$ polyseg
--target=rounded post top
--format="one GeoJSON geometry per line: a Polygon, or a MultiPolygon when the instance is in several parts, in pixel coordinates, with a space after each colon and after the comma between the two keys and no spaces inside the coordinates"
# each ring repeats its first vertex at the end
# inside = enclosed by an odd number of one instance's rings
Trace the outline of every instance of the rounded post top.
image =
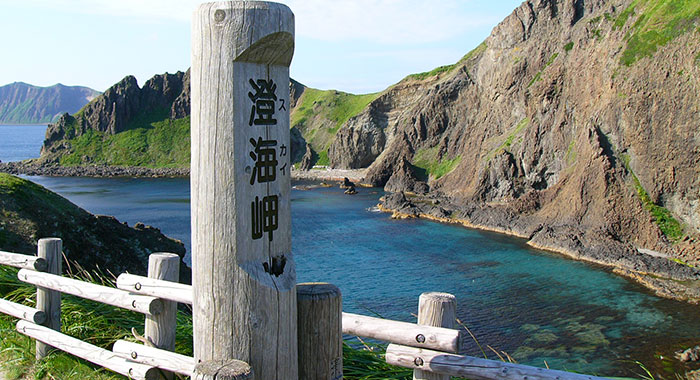
{"type": "Polygon", "coordinates": [[[152,259],[166,260],[169,259],[175,259],[179,260],[180,256],[174,253],[162,252],[156,252],[149,255],[149,260],[152,259]]]}
{"type": "Polygon", "coordinates": [[[289,66],[293,57],[294,47],[294,15],[288,6],[283,4],[264,1],[221,1],[201,4],[194,13],[192,27],[193,37],[204,35],[203,31],[214,29],[225,33],[229,37],[226,42],[232,44],[233,61],[236,61],[275,65],[289,66]]]}
{"type": "Polygon", "coordinates": [[[62,239],[54,237],[51,237],[47,238],[43,238],[39,239],[38,243],[41,244],[55,244],[63,241],[62,240],[62,239]]]}
{"type": "Polygon", "coordinates": [[[433,301],[448,302],[453,302],[457,299],[456,298],[455,296],[449,293],[439,292],[425,292],[420,295],[419,299],[428,299],[433,301]]]}
{"type": "Polygon", "coordinates": [[[303,298],[312,298],[316,299],[321,298],[330,298],[340,296],[341,292],[339,288],[333,284],[320,282],[311,282],[307,283],[303,283],[297,284],[297,296],[303,298]]]}

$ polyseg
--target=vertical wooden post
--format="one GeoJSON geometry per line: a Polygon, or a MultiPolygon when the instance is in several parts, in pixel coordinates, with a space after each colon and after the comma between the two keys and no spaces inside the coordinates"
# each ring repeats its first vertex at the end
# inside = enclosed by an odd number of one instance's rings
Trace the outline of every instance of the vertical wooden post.
{"type": "MultiPolygon", "coordinates": [[[[45,313],[46,319],[44,326],[60,332],[61,328],[61,293],[53,290],[37,287],[37,299],[36,301],[37,309],[45,313]]],[[[38,240],[38,257],[43,258],[47,264],[46,272],[53,274],[60,275],[62,271],[62,240],[58,238],[46,238],[38,240]]],[[[52,347],[41,342],[37,341],[35,356],[37,360],[42,360],[49,352],[52,347]]]]}
{"type": "Polygon", "coordinates": [[[334,285],[326,283],[303,283],[297,285],[298,333],[299,379],[336,380],[342,380],[343,376],[342,367],[342,299],[340,290],[334,285]]]}
{"type": "Polygon", "coordinates": [[[258,378],[268,380],[297,380],[297,325],[295,264],[291,252],[289,103],[289,70],[294,48],[294,16],[289,8],[281,4],[258,1],[228,1],[203,4],[194,12],[192,28],[191,109],[191,191],[193,288],[194,356],[197,361],[238,359],[249,363],[258,378]]]}
{"type": "Polygon", "coordinates": [[[211,361],[201,362],[195,366],[193,380],[253,380],[254,378],[252,370],[247,363],[237,360],[224,361],[218,360],[213,360],[211,361]]]}
{"type": "MultiPolygon", "coordinates": [[[[439,327],[454,328],[456,316],[456,303],[455,296],[447,293],[433,292],[421,293],[419,300],[418,324],[439,327]]],[[[449,380],[451,376],[438,374],[425,371],[414,369],[413,380],[449,380]]]]}
{"type": "MultiPolygon", "coordinates": [[[[145,338],[149,340],[155,347],[170,351],[175,351],[175,345],[177,306],[177,302],[162,300],[163,310],[157,315],[152,316],[147,315],[145,319],[145,338]]],[[[156,279],[175,282],[179,282],[179,273],[180,257],[172,253],[154,253],[149,256],[148,273],[148,277],[156,279]]],[[[173,374],[168,372],[165,377],[172,380],[173,374]]]]}

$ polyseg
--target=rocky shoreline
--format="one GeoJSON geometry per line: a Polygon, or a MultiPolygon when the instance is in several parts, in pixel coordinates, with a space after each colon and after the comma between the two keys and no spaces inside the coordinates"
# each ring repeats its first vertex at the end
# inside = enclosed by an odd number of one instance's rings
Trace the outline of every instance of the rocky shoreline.
{"type": "Polygon", "coordinates": [[[679,263],[663,254],[652,254],[628,244],[616,240],[597,231],[590,231],[578,226],[563,225],[557,226],[538,225],[533,227],[522,223],[521,217],[514,215],[512,210],[487,205],[457,204],[445,197],[433,194],[423,196],[399,192],[388,194],[380,200],[379,210],[392,213],[392,218],[423,218],[446,223],[459,224],[467,227],[501,233],[525,239],[530,247],[557,253],[576,260],[584,261],[609,268],[615,273],[631,279],[655,292],[659,296],[696,304],[700,303],[700,269],[679,263]]]}
{"type": "MultiPolygon", "coordinates": [[[[16,175],[45,176],[65,176],[70,177],[74,176],[95,177],[144,177],[157,178],[180,177],[188,177],[190,173],[189,168],[162,168],[132,167],[97,165],[83,166],[68,166],[37,164],[32,159],[28,161],[0,163],[0,172],[16,175]]],[[[294,180],[340,181],[346,178],[357,183],[363,182],[366,170],[362,169],[347,170],[323,168],[324,169],[298,170],[292,170],[291,175],[294,180]]]]}

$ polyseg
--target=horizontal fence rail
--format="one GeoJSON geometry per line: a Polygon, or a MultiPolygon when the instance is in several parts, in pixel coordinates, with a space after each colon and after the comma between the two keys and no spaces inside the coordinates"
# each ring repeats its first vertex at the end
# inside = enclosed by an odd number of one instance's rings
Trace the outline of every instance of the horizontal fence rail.
{"type": "Polygon", "coordinates": [[[24,321],[19,321],[16,326],[17,331],[34,339],[108,369],[133,379],[144,379],[148,380],[161,378],[161,371],[157,368],[131,361],[112,352],[90,344],[48,328],[24,321]]]}
{"type": "Polygon", "coordinates": [[[192,286],[175,282],[155,279],[147,277],[129,274],[120,274],[117,279],[117,288],[134,293],[156,297],[167,300],[179,302],[185,304],[192,304],[193,294],[192,286]]]}
{"type": "Polygon", "coordinates": [[[20,280],[34,285],[91,300],[150,315],[156,315],[160,313],[163,307],[160,299],[153,297],[135,294],[122,290],[99,285],[51,274],[22,269],[17,273],[20,280]]]}
{"type": "Polygon", "coordinates": [[[23,305],[19,304],[0,298],[0,312],[14,317],[20,319],[35,323],[36,324],[43,324],[46,320],[46,314],[42,311],[23,305]]]}
{"type": "Polygon", "coordinates": [[[6,265],[22,269],[27,269],[39,271],[45,271],[47,268],[47,263],[45,259],[33,256],[22,254],[0,251],[0,265],[6,265]]]}
{"type": "MultiPolygon", "coordinates": [[[[384,319],[342,312],[342,333],[389,342],[386,352],[386,363],[446,377],[453,376],[467,377],[476,380],[509,379],[548,380],[604,380],[605,378],[459,355],[461,331],[453,329],[384,319]]],[[[111,351],[95,346],[42,325],[49,322],[47,314],[40,310],[0,298],[0,312],[18,318],[17,331],[45,344],[56,348],[133,379],[154,379],[171,378],[170,372],[200,379],[195,358],[159,348],[121,340],[115,342],[111,351]]],[[[117,280],[117,289],[38,271],[48,269],[46,260],[32,256],[0,251],[0,265],[8,265],[21,268],[17,277],[22,281],[35,285],[40,289],[48,289],[154,316],[162,314],[164,302],[171,301],[192,305],[193,300],[193,286],[184,284],[129,274],[121,274],[117,280]]],[[[173,323],[164,329],[176,329],[173,323]]],[[[439,293],[443,296],[455,297],[449,294],[439,293]]]]}
{"type": "Polygon", "coordinates": [[[398,366],[454,376],[467,377],[474,380],[490,380],[494,379],[513,380],[611,380],[606,378],[522,365],[441,352],[398,345],[390,344],[386,351],[386,359],[387,363],[398,366]]]}
{"type": "Polygon", "coordinates": [[[120,340],[113,345],[112,351],[121,356],[128,357],[135,362],[158,367],[162,369],[188,376],[193,376],[196,363],[194,358],[168,351],[159,349],[128,341],[120,340]]]}
{"type": "Polygon", "coordinates": [[[429,348],[442,351],[455,353],[459,351],[460,341],[460,331],[452,329],[419,325],[412,323],[389,320],[348,313],[342,313],[342,333],[347,334],[370,338],[414,347],[425,348],[429,348]]]}

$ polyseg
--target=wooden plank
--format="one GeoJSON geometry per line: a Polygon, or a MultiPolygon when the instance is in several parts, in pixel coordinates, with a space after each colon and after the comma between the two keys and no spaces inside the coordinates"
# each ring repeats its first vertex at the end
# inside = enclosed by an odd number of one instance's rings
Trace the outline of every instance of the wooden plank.
{"type": "Polygon", "coordinates": [[[183,355],[160,349],[122,340],[119,340],[114,343],[112,350],[113,352],[136,362],[160,368],[169,371],[189,376],[193,376],[196,363],[193,357],[183,355]]]}
{"type": "Polygon", "coordinates": [[[6,265],[22,269],[27,269],[39,271],[45,271],[47,266],[46,261],[42,258],[34,256],[10,252],[0,251],[0,265],[6,265]]]}
{"type": "Polygon", "coordinates": [[[142,276],[129,274],[120,274],[117,279],[117,288],[137,294],[147,295],[185,304],[192,304],[193,293],[192,286],[175,282],[159,280],[142,276]]]}
{"type": "Polygon", "coordinates": [[[158,315],[162,310],[162,301],[154,297],[132,294],[122,290],[103,286],[55,275],[21,269],[18,274],[18,278],[22,281],[45,288],[54,290],[99,302],[150,315],[158,315]]]}
{"type": "Polygon", "coordinates": [[[343,313],[342,327],[344,334],[366,337],[398,344],[422,348],[428,348],[442,351],[455,353],[459,351],[460,339],[460,331],[446,328],[426,326],[420,326],[416,324],[371,317],[348,313],[343,313]]]}
{"type": "Polygon", "coordinates": [[[502,362],[423,349],[392,344],[386,350],[386,359],[387,363],[407,368],[418,369],[446,375],[464,377],[474,380],[490,380],[494,379],[513,380],[610,380],[606,378],[588,375],[578,374],[561,371],[502,362]]]}
{"type": "Polygon", "coordinates": [[[237,360],[213,360],[211,361],[207,361],[197,364],[193,378],[193,380],[253,380],[254,378],[253,372],[251,368],[247,363],[237,360]]]}
{"type": "MultiPolygon", "coordinates": [[[[423,325],[450,328],[454,328],[456,316],[456,303],[455,296],[447,293],[433,292],[427,292],[421,294],[419,298],[418,325],[423,325]]],[[[413,380],[450,380],[450,376],[438,374],[418,369],[414,369],[413,380]]]]}
{"type": "Polygon", "coordinates": [[[157,368],[129,361],[122,357],[116,355],[112,352],[90,344],[40,325],[33,324],[26,321],[19,321],[16,326],[17,331],[34,339],[88,361],[133,379],[160,379],[160,372],[157,368]]]}
{"type": "Polygon", "coordinates": [[[46,318],[46,314],[42,311],[23,305],[19,304],[0,298],[0,312],[12,316],[16,318],[21,319],[37,324],[41,324],[45,322],[46,318]]]}
{"type": "Polygon", "coordinates": [[[291,252],[289,101],[289,69],[294,47],[294,18],[288,7],[277,3],[233,1],[203,4],[195,11],[192,24],[191,115],[191,176],[194,348],[195,359],[203,361],[235,358],[249,363],[259,379],[297,379],[297,324],[295,264],[291,252]]]}
{"type": "MultiPolygon", "coordinates": [[[[43,325],[56,331],[61,331],[61,293],[56,291],[44,288],[38,287],[37,292],[36,301],[37,309],[45,313],[46,319],[43,325]]],[[[46,266],[45,271],[50,274],[59,275],[62,273],[62,240],[57,238],[45,238],[38,241],[38,247],[37,256],[45,260],[46,266]]],[[[38,361],[47,356],[51,348],[38,340],[36,343],[35,356],[38,361]]],[[[26,268],[21,270],[27,271],[26,268]]]]}
{"type": "Polygon", "coordinates": [[[340,380],[343,378],[342,339],[342,299],[340,290],[334,285],[326,283],[303,283],[297,285],[298,334],[299,378],[304,379],[340,380]]]}

